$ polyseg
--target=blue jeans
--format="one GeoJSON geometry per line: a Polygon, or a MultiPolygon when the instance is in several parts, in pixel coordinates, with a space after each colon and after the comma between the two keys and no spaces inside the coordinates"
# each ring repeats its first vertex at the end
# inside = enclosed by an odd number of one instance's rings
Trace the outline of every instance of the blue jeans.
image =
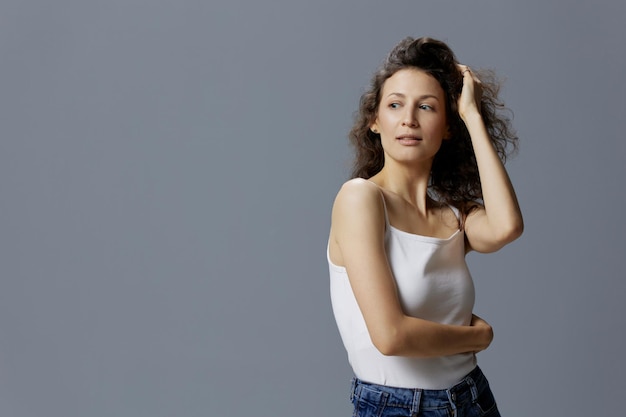
{"type": "Polygon", "coordinates": [[[368,383],[356,378],[352,378],[351,400],[354,406],[353,417],[500,417],[495,400],[486,378],[478,366],[458,383],[449,389],[433,390],[398,388],[368,383]]]}

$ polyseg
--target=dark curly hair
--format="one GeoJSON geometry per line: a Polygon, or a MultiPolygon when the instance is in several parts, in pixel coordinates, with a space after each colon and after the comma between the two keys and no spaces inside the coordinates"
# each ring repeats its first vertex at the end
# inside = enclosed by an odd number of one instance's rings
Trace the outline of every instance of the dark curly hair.
{"type": "MultiPolygon", "coordinates": [[[[380,171],[384,164],[384,155],[379,134],[372,132],[370,128],[376,118],[383,86],[386,80],[400,70],[408,68],[417,68],[433,76],[440,84],[445,94],[447,119],[450,140],[444,140],[433,161],[429,186],[429,190],[439,201],[459,207],[465,211],[469,203],[483,200],[477,165],[469,133],[457,110],[457,101],[462,89],[463,77],[457,66],[458,62],[452,50],[441,41],[426,37],[415,39],[408,36],[393,48],[381,67],[373,76],[369,90],[361,96],[359,110],[355,117],[354,124],[349,134],[350,141],[355,149],[355,156],[352,177],[370,178],[380,171]]],[[[500,84],[492,71],[483,70],[479,71],[473,70],[481,81],[483,89],[480,111],[494,147],[503,162],[517,147],[518,138],[511,125],[510,113],[498,98],[500,84]]]]}

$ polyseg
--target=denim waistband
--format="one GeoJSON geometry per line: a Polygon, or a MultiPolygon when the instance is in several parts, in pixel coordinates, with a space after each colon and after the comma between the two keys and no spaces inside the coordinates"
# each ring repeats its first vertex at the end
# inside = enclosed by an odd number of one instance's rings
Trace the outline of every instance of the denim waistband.
{"type": "Polygon", "coordinates": [[[478,366],[450,389],[435,390],[415,388],[401,388],[369,383],[356,378],[352,379],[351,399],[358,397],[369,396],[373,401],[382,402],[390,406],[409,409],[415,412],[422,410],[440,408],[444,405],[449,405],[453,410],[468,403],[475,402],[483,390],[488,387],[488,382],[478,366]]]}

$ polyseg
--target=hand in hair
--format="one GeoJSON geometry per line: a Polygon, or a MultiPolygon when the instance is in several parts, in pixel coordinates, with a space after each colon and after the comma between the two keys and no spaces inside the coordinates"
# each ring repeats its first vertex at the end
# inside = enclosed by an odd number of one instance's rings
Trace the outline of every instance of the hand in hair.
{"type": "Polygon", "coordinates": [[[463,76],[463,85],[462,90],[457,102],[458,110],[460,117],[464,120],[473,111],[480,113],[482,94],[482,86],[481,82],[477,76],[475,76],[469,67],[464,65],[456,65],[463,76]]]}

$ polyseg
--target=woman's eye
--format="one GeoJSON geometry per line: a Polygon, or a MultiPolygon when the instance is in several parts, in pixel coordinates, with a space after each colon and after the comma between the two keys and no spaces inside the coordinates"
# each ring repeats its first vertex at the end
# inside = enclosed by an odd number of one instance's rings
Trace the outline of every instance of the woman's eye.
{"type": "Polygon", "coordinates": [[[433,110],[433,107],[429,105],[425,104],[423,104],[419,106],[420,109],[425,110],[433,110]]]}
{"type": "Polygon", "coordinates": [[[400,104],[395,102],[394,103],[390,103],[389,106],[390,108],[395,109],[399,108],[400,106],[400,104]]]}

